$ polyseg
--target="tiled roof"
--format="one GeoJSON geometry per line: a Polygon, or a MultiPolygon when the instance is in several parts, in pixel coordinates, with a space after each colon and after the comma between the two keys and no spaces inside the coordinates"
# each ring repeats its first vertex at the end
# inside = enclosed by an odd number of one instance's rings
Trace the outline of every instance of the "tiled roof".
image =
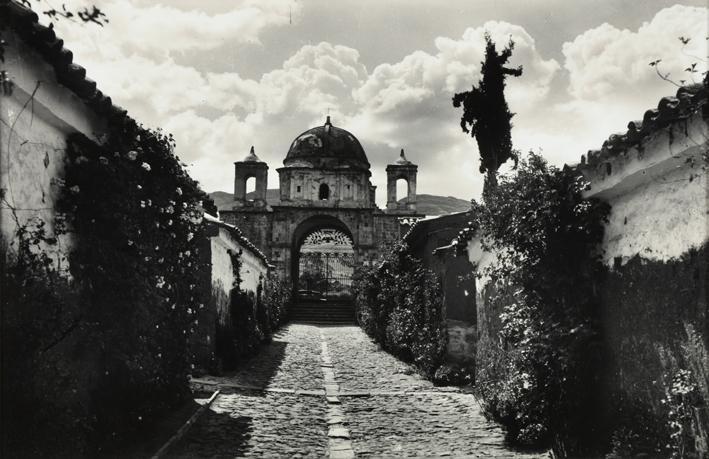
{"type": "Polygon", "coordinates": [[[709,92],[706,86],[699,84],[679,88],[675,97],[664,97],[660,100],[656,109],[646,110],[642,120],[631,121],[626,132],[619,133],[611,135],[603,144],[601,150],[590,150],[587,154],[582,156],[580,167],[596,165],[620,153],[637,144],[648,135],[677,121],[688,118],[701,109],[706,117],[708,112],[707,97],[709,92]]]}
{"type": "Polygon", "coordinates": [[[96,82],[86,77],[86,70],[73,62],[73,53],[64,47],[64,41],[57,37],[53,28],[40,24],[38,16],[35,12],[10,0],[0,0],[0,24],[5,24],[33,48],[54,68],[58,82],[73,92],[98,114],[110,120],[122,120],[128,115],[126,110],[112,103],[111,98],[103,94],[96,86],[96,82]]]}

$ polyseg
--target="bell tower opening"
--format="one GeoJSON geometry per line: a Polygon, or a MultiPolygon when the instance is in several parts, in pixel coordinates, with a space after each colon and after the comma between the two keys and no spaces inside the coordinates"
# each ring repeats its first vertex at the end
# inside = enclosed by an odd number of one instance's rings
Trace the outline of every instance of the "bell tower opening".
{"type": "Polygon", "coordinates": [[[245,194],[245,199],[250,202],[253,202],[254,200],[256,189],[256,177],[252,176],[253,177],[249,177],[246,179],[245,194]]]}
{"type": "Polygon", "coordinates": [[[321,184],[319,188],[319,200],[328,200],[330,197],[330,190],[328,185],[326,184],[321,184]]]}

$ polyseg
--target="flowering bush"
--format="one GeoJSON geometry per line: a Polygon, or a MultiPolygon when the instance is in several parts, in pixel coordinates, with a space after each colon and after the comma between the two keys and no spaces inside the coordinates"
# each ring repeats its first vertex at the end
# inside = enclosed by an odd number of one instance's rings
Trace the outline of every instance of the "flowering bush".
{"type": "Polygon", "coordinates": [[[442,315],[442,293],[440,283],[435,274],[427,269],[417,260],[410,255],[405,245],[398,245],[390,252],[378,268],[360,269],[356,272],[353,287],[358,320],[363,329],[386,349],[403,360],[412,362],[426,375],[431,377],[443,361],[447,342],[446,330],[442,315]]]}
{"type": "Polygon", "coordinates": [[[576,173],[549,166],[541,156],[531,153],[511,175],[501,177],[499,186],[486,191],[483,204],[472,203],[476,229],[481,237],[484,249],[497,255],[497,261],[480,273],[491,280],[484,294],[487,299],[488,312],[499,317],[498,337],[481,338],[478,347],[476,386],[487,413],[504,424],[513,442],[533,446],[552,446],[562,455],[572,451],[577,454],[594,442],[596,434],[588,428],[595,395],[591,388],[598,386],[596,367],[600,353],[597,340],[596,303],[593,284],[602,271],[593,249],[601,239],[608,208],[600,202],[583,199],[581,193],[585,184],[576,173]]]}
{"type": "Polygon", "coordinates": [[[120,123],[116,122],[100,146],[80,134],[69,135],[64,190],[60,203],[62,214],[75,241],[69,256],[71,273],[81,297],[81,319],[86,323],[84,345],[97,351],[96,360],[85,371],[97,371],[91,386],[93,442],[104,449],[119,443],[123,433],[140,430],[162,410],[183,400],[189,395],[187,376],[192,369],[188,343],[210,294],[209,277],[208,242],[202,228],[202,216],[205,210],[216,210],[207,196],[187,174],[176,156],[172,137],[142,128],[129,118],[120,123]]]}

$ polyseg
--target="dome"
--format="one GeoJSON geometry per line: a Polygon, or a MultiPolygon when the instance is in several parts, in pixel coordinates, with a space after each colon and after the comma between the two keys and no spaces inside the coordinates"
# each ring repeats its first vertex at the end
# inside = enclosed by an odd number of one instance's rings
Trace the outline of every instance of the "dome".
{"type": "Polygon", "coordinates": [[[338,168],[347,167],[369,169],[370,165],[361,144],[350,132],[332,125],[328,116],[325,124],[308,130],[299,135],[292,143],[284,162],[284,166],[334,167],[338,168]]]}

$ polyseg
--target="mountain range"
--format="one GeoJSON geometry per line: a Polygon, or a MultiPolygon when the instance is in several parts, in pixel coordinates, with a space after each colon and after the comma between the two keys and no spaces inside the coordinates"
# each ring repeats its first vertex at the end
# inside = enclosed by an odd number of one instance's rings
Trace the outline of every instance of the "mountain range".
{"type": "MultiPolygon", "coordinates": [[[[426,194],[417,194],[417,211],[428,216],[442,215],[466,211],[470,209],[470,202],[465,200],[449,196],[442,196],[426,194]]],[[[214,201],[219,210],[230,210],[233,206],[233,194],[221,191],[217,191],[208,194],[214,201]]],[[[269,205],[277,204],[279,200],[279,189],[268,189],[266,198],[269,205]]],[[[253,192],[247,194],[248,199],[253,197],[253,192]]]]}

